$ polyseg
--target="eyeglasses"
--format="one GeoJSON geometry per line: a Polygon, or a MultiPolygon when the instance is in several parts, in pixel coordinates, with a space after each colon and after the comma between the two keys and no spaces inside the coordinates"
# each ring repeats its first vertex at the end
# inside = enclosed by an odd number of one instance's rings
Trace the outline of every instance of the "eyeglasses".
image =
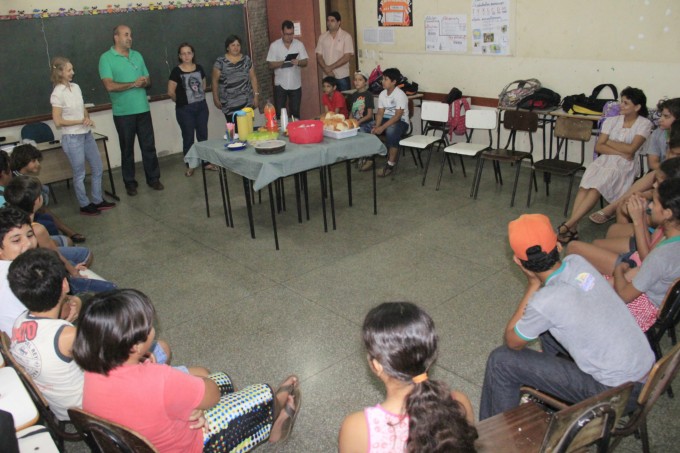
{"type": "Polygon", "coordinates": [[[294,32],[284,32],[283,35],[288,36],[294,36],[294,32]]]}

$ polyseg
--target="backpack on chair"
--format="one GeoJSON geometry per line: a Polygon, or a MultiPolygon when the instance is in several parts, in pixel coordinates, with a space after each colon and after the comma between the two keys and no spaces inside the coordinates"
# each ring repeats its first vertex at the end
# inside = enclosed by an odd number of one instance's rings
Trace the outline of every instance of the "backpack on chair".
{"type": "Polygon", "coordinates": [[[449,140],[453,140],[453,134],[461,136],[466,134],[465,115],[470,108],[467,98],[461,97],[449,105],[449,118],[448,122],[449,140]]]}

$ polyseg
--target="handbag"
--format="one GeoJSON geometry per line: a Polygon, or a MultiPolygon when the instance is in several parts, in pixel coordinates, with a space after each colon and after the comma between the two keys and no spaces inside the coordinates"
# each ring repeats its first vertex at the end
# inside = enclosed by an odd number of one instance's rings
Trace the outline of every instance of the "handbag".
{"type": "Polygon", "coordinates": [[[587,97],[583,94],[568,96],[564,98],[562,105],[563,110],[568,113],[587,115],[601,116],[603,113],[605,104],[611,101],[618,101],[618,89],[612,84],[601,84],[594,88],[590,96],[587,97]],[[614,98],[598,98],[604,88],[609,88],[614,98]]]}

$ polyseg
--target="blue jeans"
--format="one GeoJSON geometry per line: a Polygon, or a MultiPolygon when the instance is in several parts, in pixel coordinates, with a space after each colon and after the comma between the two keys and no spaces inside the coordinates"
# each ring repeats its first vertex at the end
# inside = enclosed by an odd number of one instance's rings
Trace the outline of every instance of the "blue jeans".
{"type": "Polygon", "coordinates": [[[73,266],[77,266],[78,264],[85,263],[88,259],[90,255],[90,251],[87,247],[71,246],[59,246],[58,248],[61,255],[69,261],[73,266]]]}
{"type": "Polygon", "coordinates": [[[92,203],[97,204],[103,202],[102,193],[102,184],[103,166],[97,145],[91,132],[84,134],[64,134],[61,139],[62,147],[71,164],[73,172],[73,178],[75,193],[80,207],[84,207],[90,204],[85,187],[84,181],[86,172],[85,164],[86,160],[91,169],[91,189],[92,203]]]}
{"type": "Polygon", "coordinates": [[[69,275],[68,280],[72,294],[77,294],[89,292],[96,293],[113,290],[117,288],[116,285],[110,282],[101,280],[84,278],[75,278],[69,275]]]}
{"type": "Polygon", "coordinates": [[[144,170],[147,184],[152,184],[160,179],[160,170],[155,147],[155,142],[153,126],[150,112],[136,114],[117,116],[113,116],[115,126],[118,133],[121,151],[121,164],[123,180],[126,187],[132,186],[136,188],[135,171],[134,148],[135,136],[138,139],[141,152],[144,170]]]}
{"type": "Polygon", "coordinates": [[[341,79],[340,78],[336,79],[337,85],[337,87],[336,87],[338,91],[345,91],[351,89],[351,84],[350,77],[346,77],[341,79]]]}
{"type": "MultiPolygon", "coordinates": [[[[568,403],[576,403],[612,388],[600,383],[590,375],[580,370],[572,360],[557,356],[557,354],[566,352],[548,333],[541,335],[543,353],[528,348],[514,350],[502,345],[491,353],[487,362],[480,404],[480,421],[518,406],[520,401],[520,387],[524,385],[533,387],[568,403]]],[[[638,382],[634,387],[626,411],[633,410],[643,383],[638,382]]]]}
{"type": "Polygon", "coordinates": [[[183,154],[185,155],[194,143],[194,136],[198,142],[208,140],[208,124],[209,112],[206,100],[190,104],[176,108],[176,118],[181,130],[183,141],[183,154]]]}
{"type": "MultiPolygon", "coordinates": [[[[397,148],[402,137],[406,133],[408,129],[408,125],[406,122],[399,120],[397,123],[393,124],[386,129],[384,133],[386,140],[386,144],[388,148],[397,148]]],[[[388,121],[392,117],[388,118],[383,117],[383,119],[380,125],[381,125],[388,121]]]]}
{"type": "Polygon", "coordinates": [[[302,94],[302,89],[300,88],[293,90],[287,90],[278,85],[274,86],[274,103],[277,117],[280,118],[280,112],[281,108],[285,108],[288,102],[288,115],[300,119],[300,109],[302,94]]]}

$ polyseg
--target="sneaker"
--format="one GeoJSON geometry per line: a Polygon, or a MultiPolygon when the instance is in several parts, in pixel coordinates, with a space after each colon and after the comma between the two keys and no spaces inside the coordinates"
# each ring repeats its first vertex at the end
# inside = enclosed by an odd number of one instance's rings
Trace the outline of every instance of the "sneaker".
{"type": "Polygon", "coordinates": [[[373,161],[369,159],[367,159],[360,168],[360,171],[364,172],[372,169],[373,165],[373,161]]]}
{"type": "Polygon", "coordinates": [[[126,191],[128,196],[136,196],[137,194],[137,188],[133,185],[127,185],[126,187],[126,191]]]}
{"type": "Polygon", "coordinates": [[[158,180],[154,182],[147,185],[153,189],[159,191],[164,190],[164,187],[162,183],[158,180]]]}
{"type": "Polygon", "coordinates": [[[103,200],[103,201],[99,203],[94,205],[99,211],[103,211],[111,209],[115,207],[116,207],[116,203],[110,202],[103,200]]]}
{"type": "Polygon", "coordinates": [[[92,203],[88,205],[80,208],[80,214],[82,215],[91,216],[95,216],[100,214],[100,212],[98,208],[97,210],[97,206],[92,203]]]}

